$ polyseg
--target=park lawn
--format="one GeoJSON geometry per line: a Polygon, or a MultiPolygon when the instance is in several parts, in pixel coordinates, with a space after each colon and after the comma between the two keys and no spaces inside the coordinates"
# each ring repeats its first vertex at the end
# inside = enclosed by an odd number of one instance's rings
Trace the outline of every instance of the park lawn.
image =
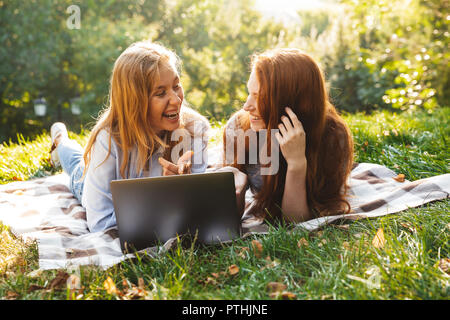
{"type": "MultiPolygon", "coordinates": [[[[94,266],[82,266],[78,269],[38,271],[38,254],[36,243],[25,243],[11,235],[7,227],[0,224],[0,298],[9,299],[277,299],[448,299],[450,264],[449,246],[450,220],[449,212],[450,202],[446,199],[391,215],[327,226],[316,232],[300,230],[290,231],[286,226],[271,226],[269,234],[239,240],[232,244],[214,247],[178,246],[173,250],[154,259],[143,256],[123,262],[104,271],[94,266]],[[73,274],[75,281],[80,281],[81,289],[72,291],[63,284],[55,285],[65,272],[73,274]],[[386,242],[378,248],[371,243],[381,228],[386,242]],[[279,286],[279,292],[270,288],[279,286]]],[[[396,113],[382,111],[367,115],[361,113],[344,115],[353,133],[355,144],[355,161],[378,163],[406,176],[407,180],[415,180],[449,172],[450,152],[448,145],[450,134],[450,108],[441,108],[432,112],[396,113]]],[[[48,163],[49,135],[45,132],[32,141],[20,138],[18,144],[6,143],[0,146],[0,184],[58,173],[48,163]]],[[[213,123],[212,145],[219,143],[224,121],[213,123]]],[[[70,136],[82,144],[86,143],[88,131],[77,135],[70,131],[70,136]]]]}

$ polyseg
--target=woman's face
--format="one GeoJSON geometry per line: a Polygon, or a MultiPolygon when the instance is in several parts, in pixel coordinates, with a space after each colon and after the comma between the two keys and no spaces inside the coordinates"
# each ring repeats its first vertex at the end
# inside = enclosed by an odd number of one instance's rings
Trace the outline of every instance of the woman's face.
{"type": "Polygon", "coordinates": [[[184,94],[178,74],[174,68],[168,64],[164,64],[159,68],[160,78],[155,84],[155,88],[152,93],[150,99],[150,124],[157,134],[159,135],[163,133],[163,131],[172,131],[178,128],[180,124],[180,109],[184,98],[184,94]]]}
{"type": "Polygon", "coordinates": [[[249,113],[250,119],[250,125],[252,130],[257,131],[265,128],[265,124],[263,120],[260,115],[257,103],[257,101],[259,90],[259,83],[256,74],[254,70],[252,70],[247,85],[249,94],[247,99],[244,105],[243,109],[249,113]]]}

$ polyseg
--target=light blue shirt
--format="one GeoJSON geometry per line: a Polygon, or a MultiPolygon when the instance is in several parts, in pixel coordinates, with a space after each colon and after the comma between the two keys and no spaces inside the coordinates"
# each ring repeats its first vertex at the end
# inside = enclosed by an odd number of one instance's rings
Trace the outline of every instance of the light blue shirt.
{"type": "MultiPolygon", "coordinates": [[[[116,225],[116,221],[110,185],[111,181],[122,179],[120,172],[120,168],[123,160],[123,153],[112,138],[111,141],[111,152],[107,158],[110,135],[106,130],[101,130],[98,134],[92,148],[90,163],[85,177],[82,196],[82,204],[86,209],[86,214],[88,227],[91,232],[102,231],[116,225]]],[[[198,156],[193,162],[191,170],[192,173],[200,173],[205,172],[207,165],[207,149],[209,124],[206,118],[199,115],[195,117],[196,129],[196,133],[191,140],[191,145],[195,155],[196,148],[201,146],[202,158],[200,161],[198,156]],[[201,133],[197,132],[200,127],[201,133]]],[[[163,152],[162,147],[153,154],[149,163],[149,171],[145,173],[142,169],[137,173],[137,147],[130,152],[129,170],[127,172],[129,178],[137,178],[162,176],[162,168],[159,163],[158,158],[162,156],[163,152]]],[[[194,132],[187,127],[189,132],[194,132]]]]}

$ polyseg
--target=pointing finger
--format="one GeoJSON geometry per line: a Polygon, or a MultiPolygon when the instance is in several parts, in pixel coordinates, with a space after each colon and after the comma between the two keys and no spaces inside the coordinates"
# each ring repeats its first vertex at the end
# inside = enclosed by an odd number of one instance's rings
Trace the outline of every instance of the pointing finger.
{"type": "Polygon", "coordinates": [[[164,169],[168,170],[172,172],[177,173],[178,171],[178,166],[177,166],[174,164],[161,157],[158,158],[160,164],[163,168],[164,169]]]}

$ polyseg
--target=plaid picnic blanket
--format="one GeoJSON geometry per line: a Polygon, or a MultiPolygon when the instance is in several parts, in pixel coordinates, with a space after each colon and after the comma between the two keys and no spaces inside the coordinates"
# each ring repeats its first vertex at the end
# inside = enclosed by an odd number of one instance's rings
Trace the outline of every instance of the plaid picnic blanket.
{"type": "MultiPolygon", "coordinates": [[[[0,186],[0,221],[9,227],[13,234],[24,239],[36,240],[38,244],[39,260],[39,269],[55,269],[90,264],[99,266],[105,269],[133,256],[132,254],[122,255],[117,228],[112,228],[102,232],[92,233],[88,231],[85,210],[68,189],[69,178],[65,173],[27,181],[19,181],[0,186]]],[[[355,164],[349,179],[352,213],[345,215],[320,218],[297,224],[297,228],[304,228],[311,231],[340,219],[356,219],[376,217],[394,213],[433,201],[449,197],[450,187],[450,173],[410,182],[406,180],[402,182],[396,181],[397,174],[382,165],[366,163],[355,164]]],[[[243,228],[245,237],[254,234],[267,233],[267,227],[259,220],[244,214],[243,228]]],[[[166,251],[176,243],[176,239],[171,239],[161,246],[146,249],[145,252],[152,257],[166,251]]],[[[248,191],[246,197],[247,207],[251,207],[252,195],[248,191]]]]}

